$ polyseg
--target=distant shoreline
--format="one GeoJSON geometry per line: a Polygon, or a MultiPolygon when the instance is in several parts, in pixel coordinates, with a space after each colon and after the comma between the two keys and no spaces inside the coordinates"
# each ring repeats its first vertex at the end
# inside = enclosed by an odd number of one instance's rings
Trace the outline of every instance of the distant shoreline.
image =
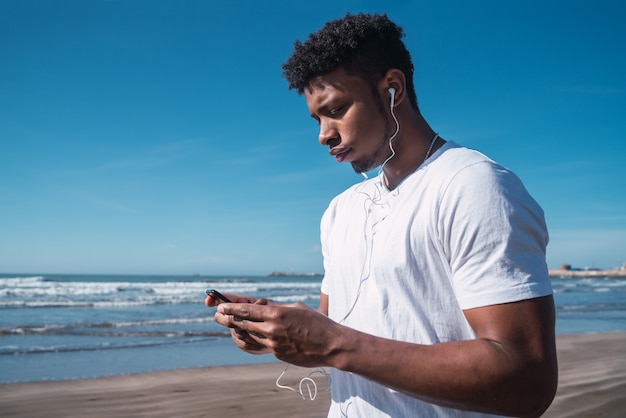
{"type": "MultiPolygon", "coordinates": [[[[549,277],[554,278],[569,278],[576,277],[581,278],[588,277],[592,278],[603,277],[607,277],[622,278],[626,277],[626,269],[622,268],[617,269],[600,269],[596,270],[584,269],[549,269],[549,277]]],[[[323,273],[293,273],[276,271],[266,275],[269,277],[323,277],[323,273]]]]}
{"type": "Polygon", "coordinates": [[[581,278],[588,277],[593,278],[602,277],[606,277],[621,278],[626,277],[626,269],[621,268],[619,269],[597,270],[588,270],[590,269],[583,270],[561,269],[549,269],[549,276],[553,278],[567,278],[576,277],[581,278]]]}
{"type": "Polygon", "coordinates": [[[319,273],[292,273],[275,271],[267,275],[269,277],[323,277],[323,274],[319,273]]]}
{"type": "MultiPolygon", "coordinates": [[[[615,278],[622,278],[626,277],[626,269],[622,268],[617,269],[599,269],[595,270],[591,269],[549,269],[549,277],[554,278],[570,278],[574,277],[581,278],[587,277],[592,278],[604,277],[615,278]]],[[[267,275],[267,277],[323,277],[323,273],[293,273],[276,271],[267,275]]]]}

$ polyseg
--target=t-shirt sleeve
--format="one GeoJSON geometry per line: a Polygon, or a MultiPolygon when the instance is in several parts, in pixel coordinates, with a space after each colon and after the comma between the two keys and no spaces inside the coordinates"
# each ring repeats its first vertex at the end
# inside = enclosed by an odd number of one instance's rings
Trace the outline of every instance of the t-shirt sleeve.
{"type": "Polygon", "coordinates": [[[461,169],[450,179],[443,192],[437,226],[440,239],[450,266],[451,279],[461,308],[467,309],[528,299],[552,294],[545,257],[548,235],[542,209],[529,194],[517,176],[508,170],[490,161],[481,161],[461,169]]]}

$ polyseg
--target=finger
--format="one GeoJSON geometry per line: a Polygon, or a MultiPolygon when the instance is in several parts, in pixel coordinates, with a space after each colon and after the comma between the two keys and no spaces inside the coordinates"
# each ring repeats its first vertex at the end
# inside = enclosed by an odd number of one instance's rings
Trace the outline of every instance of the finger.
{"type": "Polygon", "coordinates": [[[230,328],[241,335],[245,335],[246,342],[256,341],[264,345],[266,344],[260,342],[259,340],[267,339],[268,327],[267,323],[263,322],[258,322],[247,320],[237,316],[223,314],[219,311],[214,314],[214,320],[219,324],[230,328]]]}
{"type": "Polygon", "coordinates": [[[213,307],[219,305],[221,302],[218,298],[211,294],[210,294],[206,297],[205,301],[205,305],[208,307],[213,307]]]}
{"type": "Polygon", "coordinates": [[[219,310],[215,312],[214,317],[215,322],[223,326],[231,328],[237,328],[234,323],[236,322],[234,317],[232,315],[228,315],[221,313],[219,310]]]}
{"type": "Polygon", "coordinates": [[[251,324],[255,322],[246,320],[238,316],[225,314],[217,310],[214,316],[215,322],[221,325],[234,329],[240,330],[246,332],[249,330],[251,324]]]}
{"type": "Polygon", "coordinates": [[[276,305],[276,303],[272,300],[264,298],[260,298],[255,301],[254,304],[263,305],[276,305]]]}
{"type": "Polygon", "coordinates": [[[224,296],[226,296],[231,302],[232,303],[242,303],[251,304],[255,303],[258,299],[248,296],[235,294],[225,293],[224,296]]]}
{"type": "Polygon", "coordinates": [[[268,347],[252,338],[251,335],[246,332],[235,329],[231,329],[232,338],[237,346],[241,349],[249,353],[254,354],[264,354],[271,353],[271,351],[268,347]]]}
{"type": "Polygon", "coordinates": [[[225,315],[231,315],[243,319],[256,322],[261,322],[265,321],[272,310],[271,305],[259,304],[237,303],[227,303],[218,305],[218,312],[225,315]]]}

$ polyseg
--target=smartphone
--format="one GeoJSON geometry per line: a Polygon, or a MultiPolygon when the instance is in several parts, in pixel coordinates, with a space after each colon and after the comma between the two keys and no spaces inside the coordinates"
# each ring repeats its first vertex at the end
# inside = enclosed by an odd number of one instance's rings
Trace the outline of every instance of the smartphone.
{"type": "Polygon", "coordinates": [[[232,303],[232,301],[222,294],[216,290],[212,289],[207,289],[206,291],[207,295],[210,295],[224,302],[232,303]]]}

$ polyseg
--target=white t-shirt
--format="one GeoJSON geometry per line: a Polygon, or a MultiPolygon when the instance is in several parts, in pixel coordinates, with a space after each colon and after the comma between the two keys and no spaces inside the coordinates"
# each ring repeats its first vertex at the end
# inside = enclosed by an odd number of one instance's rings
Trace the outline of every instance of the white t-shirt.
{"type": "MultiPolygon", "coordinates": [[[[542,210],[528,193],[516,175],[477,152],[448,142],[392,191],[385,189],[379,177],[354,185],[334,199],[322,218],[321,237],[325,274],[321,291],[329,296],[329,317],[349,327],[377,336],[422,344],[471,339],[475,336],[462,310],[544,296],[552,293],[545,258],[548,236],[542,210]]],[[[332,402],[329,417],[351,417],[484,416],[429,404],[387,388],[355,374],[332,370],[332,402]]]]}

